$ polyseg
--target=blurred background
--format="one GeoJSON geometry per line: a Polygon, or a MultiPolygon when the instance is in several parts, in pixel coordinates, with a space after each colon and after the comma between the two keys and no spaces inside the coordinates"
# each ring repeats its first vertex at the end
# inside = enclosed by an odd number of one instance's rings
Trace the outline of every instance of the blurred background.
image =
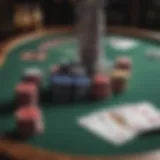
{"type": "MultiPolygon", "coordinates": [[[[70,25],[74,24],[76,19],[74,11],[77,0],[0,0],[0,39],[5,39],[16,34],[24,32],[28,32],[28,31],[41,29],[45,27],[52,26],[63,26],[70,25]]],[[[107,21],[106,21],[109,26],[123,26],[136,27],[154,30],[158,31],[160,28],[160,22],[159,24],[160,16],[160,0],[106,0],[106,3],[104,7],[107,21]]]]}

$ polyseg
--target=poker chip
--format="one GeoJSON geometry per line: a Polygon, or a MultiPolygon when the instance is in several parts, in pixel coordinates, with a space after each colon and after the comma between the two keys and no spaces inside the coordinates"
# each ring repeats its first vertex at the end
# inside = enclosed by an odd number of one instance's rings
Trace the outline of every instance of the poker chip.
{"type": "Polygon", "coordinates": [[[96,75],[93,77],[92,92],[92,97],[95,99],[99,99],[108,98],[111,94],[110,78],[108,76],[104,75],[100,74],[102,75],[98,74],[100,75],[96,75]]]}
{"type": "Polygon", "coordinates": [[[25,69],[23,77],[23,81],[26,82],[28,82],[36,84],[38,87],[40,85],[42,77],[42,71],[40,69],[36,68],[28,68],[26,69],[25,69]]]}
{"type": "Polygon", "coordinates": [[[151,49],[146,52],[146,56],[150,59],[160,59],[160,51],[158,50],[151,49]]]}
{"type": "Polygon", "coordinates": [[[36,90],[37,92],[37,88],[34,84],[30,83],[22,83],[24,82],[20,83],[16,86],[16,92],[20,92],[18,93],[24,92],[31,93],[35,93],[36,90]]]}
{"type": "Polygon", "coordinates": [[[30,83],[22,82],[17,85],[15,91],[16,89],[16,101],[18,106],[25,105],[30,105],[37,104],[38,100],[38,92],[37,87],[34,83],[30,83]]]}
{"type": "Polygon", "coordinates": [[[36,119],[38,120],[40,117],[39,116],[41,113],[39,109],[39,107],[35,106],[21,106],[20,109],[18,109],[16,113],[16,117],[20,120],[36,119]]]}
{"type": "Polygon", "coordinates": [[[26,68],[24,71],[24,76],[42,76],[42,71],[38,68],[26,68]]]}
{"type": "Polygon", "coordinates": [[[32,52],[26,52],[22,54],[21,57],[22,60],[27,61],[32,59],[32,52]]]}
{"type": "Polygon", "coordinates": [[[118,57],[116,60],[116,68],[123,69],[131,69],[132,64],[132,60],[128,57],[122,56],[124,57],[118,57]]]}
{"type": "Polygon", "coordinates": [[[99,75],[94,76],[93,81],[97,83],[104,83],[109,84],[110,82],[110,81],[109,77],[102,75],[99,74],[99,75]]]}
{"type": "Polygon", "coordinates": [[[112,87],[112,91],[115,93],[119,93],[124,91],[127,87],[127,82],[130,76],[129,72],[128,71],[120,70],[114,70],[111,75],[111,79],[112,83],[111,81],[112,87]]]}
{"type": "Polygon", "coordinates": [[[130,77],[130,72],[119,69],[116,69],[112,71],[111,75],[112,79],[123,79],[128,80],[130,77]]]}
{"type": "Polygon", "coordinates": [[[18,129],[20,133],[24,135],[28,134],[30,135],[42,133],[44,129],[44,125],[43,123],[42,116],[41,112],[39,108],[34,106],[30,106],[26,107],[21,107],[15,112],[15,116],[17,124],[18,129]]]}
{"type": "Polygon", "coordinates": [[[73,85],[73,90],[72,99],[75,100],[81,100],[87,97],[88,96],[91,84],[91,81],[89,77],[84,74],[85,75],[81,74],[83,75],[77,76],[72,77],[73,82],[72,87],[73,85]]]}

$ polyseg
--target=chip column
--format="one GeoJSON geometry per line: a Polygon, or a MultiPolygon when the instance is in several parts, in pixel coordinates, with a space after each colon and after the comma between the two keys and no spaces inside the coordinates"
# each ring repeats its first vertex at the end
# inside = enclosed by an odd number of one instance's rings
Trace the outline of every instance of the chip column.
{"type": "Polygon", "coordinates": [[[111,87],[110,78],[108,76],[101,74],[97,74],[99,75],[95,75],[93,78],[92,88],[91,90],[92,98],[96,100],[102,99],[110,97],[111,93],[111,87]]]}
{"type": "Polygon", "coordinates": [[[33,83],[38,87],[40,87],[41,79],[42,79],[42,75],[41,70],[34,68],[33,69],[31,68],[27,69],[26,69],[24,73],[23,80],[23,81],[33,83]]]}
{"type": "Polygon", "coordinates": [[[123,92],[127,89],[128,85],[128,80],[130,77],[130,75],[128,71],[120,70],[117,69],[116,71],[115,69],[111,75],[111,79],[112,89],[113,93],[117,93],[115,94],[123,92]]]}
{"type": "Polygon", "coordinates": [[[116,68],[118,69],[127,70],[131,70],[132,66],[132,62],[130,58],[128,57],[118,57],[116,60],[116,68]]]}
{"type": "Polygon", "coordinates": [[[30,83],[23,82],[19,83],[16,87],[15,92],[16,90],[16,102],[18,106],[18,107],[23,106],[37,105],[38,103],[38,91],[37,87],[34,83],[30,83]]]}
{"type": "Polygon", "coordinates": [[[89,93],[89,91],[91,84],[90,78],[84,75],[85,76],[78,76],[73,78],[73,93],[72,97],[74,101],[78,100],[82,100],[86,98],[87,98],[87,97],[89,93]]]}
{"type": "Polygon", "coordinates": [[[54,102],[63,103],[69,102],[71,98],[72,86],[72,78],[69,76],[65,74],[60,74],[62,75],[56,75],[52,77],[52,92],[53,100],[54,102]]]}
{"type": "Polygon", "coordinates": [[[39,134],[43,132],[44,130],[44,126],[43,121],[42,114],[39,108],[35,106],[30,106],[28,107],[22,107],[17,109],[15,113],[15,118],[18,131],[19,132],[21,136],[30,136],[39,134]]]}

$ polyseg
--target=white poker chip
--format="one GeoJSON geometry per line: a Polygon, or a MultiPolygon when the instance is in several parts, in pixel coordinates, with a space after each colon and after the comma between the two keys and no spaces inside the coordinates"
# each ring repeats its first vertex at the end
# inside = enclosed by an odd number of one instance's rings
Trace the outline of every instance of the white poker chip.
{"type": "Polygon", "coordinates": [[[154,59],[160,58],[160,53],[159,49],[155,48],[150,48],[152,49],[148,49],[146,53],[146,56],[150,58],[156,58],[154,59]]]}
{"type": "Polygon", "coordinates": [[[122,38],[111,38],[110,41],[110,43],[112,46],[113,47],[116,49],[127,50],[135,48],[138,44],[134,39],[122,38]]]}
{"type": "Polygon", "coordinates": [[[150,52],[146,53],[146,55],[148,58],[155,59],[160,58],[160,53],[153,52],[150,52]]]}
{"type": "Polygon", "coordinates": [[[28,68],[24,71],[24,75],[27,76],[42,76],[42,73],[40,69],[38,68],[28,68]]]}

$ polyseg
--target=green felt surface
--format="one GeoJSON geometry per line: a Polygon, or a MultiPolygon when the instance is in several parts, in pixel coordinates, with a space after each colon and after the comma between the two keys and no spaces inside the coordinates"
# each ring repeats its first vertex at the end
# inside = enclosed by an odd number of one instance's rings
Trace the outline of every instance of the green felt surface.
{"type": "MultiPolygon", "coordinates": [[[[108,38],[104,36],[103,44],[105,51],[105,57],[114,60],[116,56],[125,55],[130,56],[133,61],[133,66],[132,77],[129,82],[129,87],[126,92],[116,97],[112,97],[108,100],[99,102],[78,104],[60,105],[55,105],[51,103],[43,102],[40,105],[43,111],[45,126],[45,130],[44,134],[32,138],[27,143],[37,146],[43,147],[47,149],[62,152],[81,154],[119,154],[140,152],[157,149],[159,147],[160,135],[150,135],[152,136],[138,138],[122,146],[118,147],[114,146],[77,125],[77,118],[80,116],[101,108],[106,107],[110,108],[113,105],[117,105],[125,103],[140,102],[145,100],[149,101],[158,107],[160,106],[160,84],[159,86],[160,78],[160,61],[158,60],[153,61],[146,58],[145,54],[148,49],[160,47],[160,44],[145,40],[129,37],[127,37],[134,40],[138,43],[134,48],[126,50],[117,49],[108,43],[111,38],[117,38],[114,34],[108,38]]],[[[35,61],[29,62],[21,60],[20,55],[27,50],[37,49],[43,43],[52,39],[67,37],[69,36],[68,32],[67,34],[44,36],[40,38],[15,46],[10,52],[5,63],[0,70],[0,134],[10,130],[11,130],[15,127],[15,123],[13,115],[14,111],[13,107],[11,103],[14,98],[14,86],[20,81],[24,69],[28,67],[38,67],[42,69],[44,75],[43,78],[43,87],[45,90],[48,86],[49,80],[49,70],[52,64],[59,62],[62,58],[73,59],[76,57],[77,46],[75,41],[71,39],[56,46],[49,48],[47,54],[48,56],[45,62],[37,62],[35,61]]],[[[117,37],[121,39],[126,37],[117,37]]]]}

